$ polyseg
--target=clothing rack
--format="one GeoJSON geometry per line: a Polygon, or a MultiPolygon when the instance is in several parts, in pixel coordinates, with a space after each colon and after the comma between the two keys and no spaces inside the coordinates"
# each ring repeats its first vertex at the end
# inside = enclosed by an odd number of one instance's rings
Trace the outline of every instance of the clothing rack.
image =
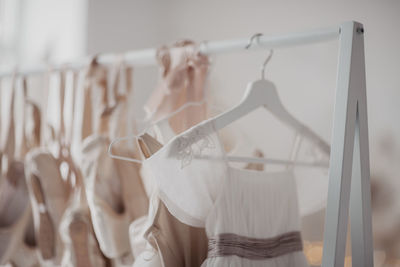
{"type": "MultiPolygon", "coordinates": [[[[339,267],[344,265],[348,218],[350,212],[351,220],[352,265],[359,267],[373,266],[373,248],[371,214],[371,202],[367,108],[365,72],[364,41],[364,29],[361,23],[350,21],[331,28],[274,36],[260,36],[257,40],[256,45],[252,45],[249,49],[260,48],[276,48],[321,42],[338,38],[340,43],[336,94],[330,156],[329,183],[325,222],[324,242],[322,266],[327,267],[339,267]]],[[[211,42],[204,42],[199,46],[199,51],[204,54],[214,54],[244,50],[248,43],[248,38],[235,40],[211,42]]],[[[122,54],[125,63],[136,65],[152,65],[157,64],[155,56],[156,49],[139,50],[122,54]]],[[[39,74],[47,70],[46,66],[19,69],[18,73],[25,75],[39,74]]],[[[98,57],[99,64],[109,64],[115,62],[116,57],[122,55],[105,54],[98,57]]],[[[82,60],[66,65],[70,68],[83,68],[89,60],[82,60]]],[[[50,66],[54,70],[65,68],[66,64],[54,64],[50,66]]],[[[11,75],[10,71],[0,72],[0,77],[11,75]]]]}

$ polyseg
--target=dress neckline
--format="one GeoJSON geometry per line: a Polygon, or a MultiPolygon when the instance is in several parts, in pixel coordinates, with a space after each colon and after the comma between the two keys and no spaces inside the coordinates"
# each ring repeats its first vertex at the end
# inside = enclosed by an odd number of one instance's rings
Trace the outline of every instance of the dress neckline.
{"type": "Polygon", "coordinates": [[[221,157],[217,160],[221,160],[229,172],[239,172],[245,174],[258,174],[261,176],[269,176],[285,174],[290,174],[294,171],[292,170],[266,171],[265,170],[261,171],[249,169],[234,167],[230,164],[228,159],[228,155],[224,148],[219,132],[215,129],[213,121],[214,118],[209,118],[191,127],[177,135],[169,139],[159,150],[154,153],[149,157],[142,161],[147,163],[151,162],[153,158],[157,157],[162,154],[168,149],[175,145],[179,145],[178,141],[187,137],[190,139],[194,138],[194,141],[198,141],[209,136],[213,134],[217,143],[214,148],[220,149],[221,157]],[[200,133],[198,132],[202,133],[198,136],[191,136],[200,133]]]}
{"type": "MultiPolygon", "coordinates": [[[[168,149],[179,140],[185,137],[186,136],[190,136],[195,130],[199,130],[207,126],[208,125],[212,124],[212,122],[213,118],[210,118],[203,121],[191,127],[175,136],[171,138],[157,151],[150,156],[150,157],[143,159],[143,163],[147,162],[151,162],[152,159],[163,153],[164,153],[164,151],[168,149]]],[[[218,141],[220,144],[220,139],[218,135],[218,141]]],[[[214,128],[211,133],[215,132],[214,128]]]]}

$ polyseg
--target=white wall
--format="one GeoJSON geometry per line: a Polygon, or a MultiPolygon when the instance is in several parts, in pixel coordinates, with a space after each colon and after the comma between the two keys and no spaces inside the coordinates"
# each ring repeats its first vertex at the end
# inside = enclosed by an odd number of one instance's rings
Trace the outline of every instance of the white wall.
{"type": "MultiPolygon", "coordinates": [[[[168,14],[171,6],[168,1],[129,1],[119,0],[115,1],[99,0],[88,0],[88,35],[87,50],[88,54],[93,55],[104,52],[122,52],[134,49],[142,49],[152,47],[157,47],[168,39],[173,30],[169,25],[169,20],[165,20],[168,14]]],[[[157,80],[157,68],[151,66],[149,67],[139,68],[135,69],[135,99],[138,104],[134,108],[139,117],[143,117],[144,114],[141,103],[148,97],[155,85],[157,80]]]]}
{"type": "MultiPolygon", "coordinates": [[[[15,43],[10,51],[8,56],[2,56],[0,65],[5,64],[8,69],[14,66],[30,67],[48,62],[67,62],[75,59],[80,58],[86,54],[86,41],[87,1],[77,0],[61,0],[57,1],[45,0],[30,1],[28,0],[9,0],[1,2],[2,13],[13,13],[14,17],[13,24],[8,27],[12,33],[15,43]]],[[[47,99],[47,88],[45,80],[40,75],[29,79],[28,84],[28,96],[38,103],[43,108],[47,99]]],[[[10,89],[9,80],[4,79],[3,90],[1,90],[1,130],[0,139],[4,142],[5,134],[9,120],[10,89]]],[[[53,101],[53,106],[48,108],[52,111],[45,114],[49,116],[51,121],[57,120],[57,115],[58,109],[53,101]]],[[[22,113],[18,102],[16,113],[17,118],[22,118],[22,113]]],[[[17,140],[20,140],[21,132],[21,126],[17,123],[17,140]]],[[[20,90],[17,90],[17,99],[19,99],[20,90]]],[[[57,91],[51,90],[53,94],[57,91]]],[[[42,120],[44,128],[45,124],[42,120]]]]}
{"type": "MultiPolygon", "coordinates": [[[[117,51],[156,46],[184,38],[190,38],[198,41],[246,37],[258,32],[273,34],[334,25],[343,21],[354,20],[362,22],[365,27],[365,40],[371,151],[371,162],[374,170],[385,164],[386,159],[382,158],[380,147],[383,138],[393,138],[393,146],[400,150],[400,124],[396,120],[400,107],[397,102],[400,98],[399,82],[400,62],[400,34],[398,30],[400,23],[400,1],[336,1],[332,2],[310,1],[290,1],[286,2],[266,1],[214,1],[210,0],[196,1],[170,1],[166,2],[154,1],[94,1],[89,1],[88,48],[90,53],[105,51],[117,51]]],[[[267,68],[267,76],[276,83],[283,101],[293,113],[311,126],[328,141],[330,137],[335,83],[336,79],[337,43],[333,41],[329,43],[276,51],[272,60],[267,68]]],[[[266,52],[246,52],[239,54],[223,55],[213,59],[213,65],[211,75],[211,94],[215,96],[222,105],[229,106],[238,102],[241,97],[248,82],[259,77],[259,67],[264,59],[266,52]]],[[[261,113],[242,123],[255,133],[254,140],[260,144],[266,143],[264,139],[277,138],[276,134],[267,122],[262,128],[253,121],[260,121],[265,114],[261,113]]],[[[140,93],[151,89],[150,85],[136,87],[136,91],[145,99],[148,93],[140,93]]],[[[157,77],[152,73],[152,81],[157,77]]],[[[282,141],[275,144],[282,145],[282,141]]]]}
{"type": "MultiPolygon", "coordinates": [[[[89,6],[88,48],[90,53],[105,51],[119,51],[156,46],[184,38],[189,38],[198,41],[248,37],[257,32],[268,34],[275,34],[334,25],[344,21],[355,20],[363,23],[365,27],[365,43],[371,162],[372,175],[376,181],[384,182],[388,188],[395,188],[390,192],[395,200],[389,202],[382,214],[374,219],[375,229],[380,227],[382,218],[389,223],[400,220],[400,199],[395,192],[399,190],[400,126],[398,116],[400,112],[400,30],[400,1],[266,1],[258,0],[244,1],[214,0],[190,1],[122,1],[91,0],[89,6]]],[[[332,42],[288,49],[277,50],[267,68],[267,77],[276,83],[283,102],[288,109],[327,140],[331,138],[331,131],[338,46],[336,41],[332,42]]],[[[221,108],[238,103],[248,82],[259,78],[259,68],[267,54],[267,51],[222,55],[214,58],[210,78],[210,93],[221,108]]],[[[237,123],[246,131],[247,135],[269,155],[285,157],[288,153],[292,133],[285,129],[265,113],[260,111],[237,123]]],[[[155,68],[136,69],[136,102],[140,104],[146,99],[154,85],[157,77],[155,68]]]]}
{"type": "Polygon", "coordinates": [[[84,55],[86,51],[86,22],[87,16],[86,1],[77,0],[61,1],[41,0],[35,1],[21,0],[21,20],[19,46],[19,58],[18,60],[20,64],[35,64],[44,60],[49,60],[53,62],[63,62],[75,59],[84,55]]]}

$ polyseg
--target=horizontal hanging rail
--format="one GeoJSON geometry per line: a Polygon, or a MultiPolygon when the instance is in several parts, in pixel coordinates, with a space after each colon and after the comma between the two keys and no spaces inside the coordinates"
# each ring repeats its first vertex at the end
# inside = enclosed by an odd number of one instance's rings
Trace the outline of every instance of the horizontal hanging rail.
{"type": "MultiPolygon", "coordinates": [[[[340,26],[335,27],[288,34],[283,35],[261,36],[257,38],[257,42],[249,48],[251,49],[274,48],[292,46],[321,42],[337,38],[340,33],[340,26]]],[[[148,66],[157,64],[156,57],[156,49],[147,49],[141,50],[132,51],[120,54],[100,54],[97,61],[101,64],[112,64],[118,57],[122,57],[125,62],[130,65],[148,66]]],[[[201,53],[206,54],[216,54],[233,52],[245,49],[248,43],[250,37],[242,39],[219,41],[202,42],[199,48],[201,53]]],[[[47,71],[50,65],[52,70],[59,70],[66,67],[73,69],[80,69],[87,65],[89,61],[89,58],[79,60],[68,63],[54,63],[14,68],[18,74],[25,75],[33,75],[42,73],[47,71]]],[[[9,76],[15,72],[11,68],[0,70],[0,77],[9,76]]]]}

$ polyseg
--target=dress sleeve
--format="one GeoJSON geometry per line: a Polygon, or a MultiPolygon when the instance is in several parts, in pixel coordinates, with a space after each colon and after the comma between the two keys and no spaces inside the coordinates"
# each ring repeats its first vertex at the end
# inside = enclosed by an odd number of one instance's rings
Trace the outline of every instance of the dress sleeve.
{"type": "Polygon", "coordinates": [[[196,227],[204,227],[206,218],[213,206],[227,173],[227,169],[221,144],[217,134],[206,127],[212,127],[208,124],[203,124],[195,127],[173,139],[150,158],[144,162],[145,167],[148,169],[157,185],[159,190],[159,196],[169,210],[177,219],[186,224],[196,227]]]}

